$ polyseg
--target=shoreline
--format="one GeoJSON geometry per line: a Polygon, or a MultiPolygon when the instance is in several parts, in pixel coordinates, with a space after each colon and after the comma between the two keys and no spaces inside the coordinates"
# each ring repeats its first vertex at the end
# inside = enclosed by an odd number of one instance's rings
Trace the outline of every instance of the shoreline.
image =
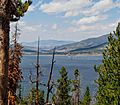
{"type": "MultiPolygon", "coordinates": [[[[83,53],[85,54],[68,54],[70,55],[66,54],[55,54],[55,56],[70,56],[68,57],[73,56],[102,56],[102,54],[87,54],[83,53]]],[[[23,56],[36,56],[38,54],[27,54],[23,53],[23,56]]],[[[40,54],[40,56],[52,56],[52,54],[40,54]]]]}

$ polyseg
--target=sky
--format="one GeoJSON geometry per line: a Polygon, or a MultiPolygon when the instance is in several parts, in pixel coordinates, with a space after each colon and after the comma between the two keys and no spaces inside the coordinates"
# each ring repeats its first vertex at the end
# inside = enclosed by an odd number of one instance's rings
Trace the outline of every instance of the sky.
{"type": "MultiPolygon", "coordinates": [[[[97,37],[103,35],[108,34],[113,31],[114,31],[117,26],[118,22],[120,22],[120,0],[32,0],[33,2],[31,6],[29,8],[27,13],[25,13],[25,16],[21,18],[18,22],[18,26],[21,34],[19,40],[22,42],[29,42],[37,40],[38,36],[39,36],[41,40],[47,40],[51,39],[56,40],[65,40],[78,41],[93,37],[97,37]]],[[[11,23],[11,31],[10,33],[12,34],[14,30],[15,23],[11,23]]]]}

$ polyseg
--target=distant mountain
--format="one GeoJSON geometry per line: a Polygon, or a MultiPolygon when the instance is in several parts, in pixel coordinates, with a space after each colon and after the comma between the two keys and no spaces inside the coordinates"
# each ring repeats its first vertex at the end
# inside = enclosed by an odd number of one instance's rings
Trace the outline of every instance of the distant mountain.
{"type": "Polygon", "coordinates": [[[84,40],[82,40],[82,41],[69,44],[64,45],[57,47],[57,53],[89,53],[96,52],[100,53],[104,48],[107,43],[107,39],[108,35],[104,35],[96,38],[91,38],[84,40]]]}
{"type": "MultiPolygon", "coordinates": [[[[51,49],[56,46],[59,46],[67,44],[74,43],[74,41],[68,41],[54,40],[40,40],[40,47],[46,49],[51,49]]],[[[32,42],[22,42],[22,45],[25,46],[36,47],[38,42],[36,41],[32,42]]]]}
{"type": "MultiPolygon", "coordinates": [[[[89,38],[85,40],[79,41],[81,42],[65,41],[49,40],[42,40],[40,43],[40,52],[43,53],[48,53],[46,54],[52,53],[52,49],[56,46],[56,53],[59,54],[71,54],[69,53],[73,54],[86,53],[101,53],[105,47],[108,41],[107,42],[108,36],[109,35],[104,35],[99,37],[93,38],[89,38]]],[[[23,51],[29,53],[35,53],[37,50],[37,40],[36,42],[24,43],[23,44],[24,48],[23,51]]]]}
{"type": "MultiPolygon", "coordinates": [[[[61,46],[67,44],[73,43],[75,41],[66,41],[52,40],[40,40],[40,52],[45,53],[49,51],[47,50],[53,49],[55,47],[61,46]]],[[[22,42],[23,47],[24,45],[23,52],[26,53],[36,53],[37,49],[38,42],[36,41],[32,42],[22,42]]]]}

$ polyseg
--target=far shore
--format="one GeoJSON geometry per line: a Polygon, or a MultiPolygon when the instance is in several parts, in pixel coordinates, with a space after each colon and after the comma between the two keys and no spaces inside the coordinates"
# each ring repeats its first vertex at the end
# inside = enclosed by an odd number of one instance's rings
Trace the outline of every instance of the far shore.
{"type": "MultiPolygon", "coordinates": [[[[102,54],[97,54],[99,53],[92,54],[85,53],[81,54],[55,54],[55,56],[102,56],[102,54]]],[[[28,56],[34,56],[38,54],[31,54],[23,53],[23,55],[28,56]]],[[[52,54],[40,54],[40,56],[52,56],[52,54]]]]}

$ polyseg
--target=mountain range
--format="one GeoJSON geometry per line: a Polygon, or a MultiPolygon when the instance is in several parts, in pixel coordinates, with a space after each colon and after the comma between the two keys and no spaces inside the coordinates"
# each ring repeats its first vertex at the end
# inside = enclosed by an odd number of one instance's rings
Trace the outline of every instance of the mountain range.
{"type": "MultiPolygon", "coordinates": [[[[46,50],[54,48],[56,46],[60,46],[65,45],[70,43],[74,43],[74,41],[69,41],[55,40],[40,40],[40,47],[43,49],[48,49],[46,50]]],[[[22,42],[23,47],[24,46],[35,47],[38,45],[38,41],[33,41],[35,42],[22,42]]]]}
{"type": "MultiPolygon", "coordinates": [[[[40,52],[44,53],[47,52],[55,47],[56,47],[68,44],[72,43],[76,43],[73,41],[69,41],[55,40],[40,40],[40,52]]],[[[25,53],[36,53],[38,44],[38,41],[33,41],[35,42],[22,42],[23,48],[24,46],[23,51],[25,53]]]]}
{"type": "MultiPolygon", "coordinates": [[[[71,41],[66,41],[50,40],[44,40],[40,41],[40,52],[43,53],[48,53],[46,54],[52,53],[52,50],[55,46],[56,48],[56,53],[59,54],[74,54],[89,53],[101,53],[105,47],[108,41],[107,42],[108,35],[102,35],[102,36],[94,38],[88,38],[88,39],[77,42],[71,41]]],[[[23,51],[29,53],[27,52],[32,53],[37,51],[37,41],[34,42],[30,42],[28,43],[24,42],[23,44],[24,48],[23,51]]]]}
{"type": "Polygon", "coordinates": [[[82,41],[69,44],[57,47],[57,50],[55,50],[59,53],[63,52],[68,53],[74,53],[72,54],[79,53],[101,53],[105,47],[108,41],[107,42],[108,35],[102,35],[102,36],[94,38],[89,38],[85,40],[82,40],[82,41]]]}

